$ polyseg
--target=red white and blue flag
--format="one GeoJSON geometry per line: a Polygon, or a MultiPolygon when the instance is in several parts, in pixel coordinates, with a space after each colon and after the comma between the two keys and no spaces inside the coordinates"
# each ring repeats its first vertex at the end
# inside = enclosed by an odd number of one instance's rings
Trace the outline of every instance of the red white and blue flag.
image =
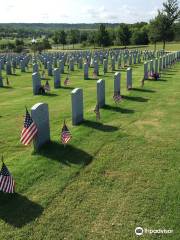
{"type": "Polygon", "coordinates": [[[66,125],[65,120],[64,121],[64,122],[61,133],[61,140],[62,144],[66,145],[70,140],[71,140],[72,136],[69,130],[66,125]]]}
{"type": "Polygon", "coordinates": [[[3,162],[2,168],[0,172],[0,191],[2,191],[6,193],[14,193],[15,183],[12,176],[11,175],[8,169],[4,163],[3,162]]]}
{"type": "Polygon", "coordinates": [[[26,115],[24,121],[24,125],[23,129],[21,133],[21,138],[20,140],[22,144],[27,145],[31,143],[31,142],[35,137],[38,131],[36,124],[35,124],[30,115],[27,109],[26,110],[26,115]]]}

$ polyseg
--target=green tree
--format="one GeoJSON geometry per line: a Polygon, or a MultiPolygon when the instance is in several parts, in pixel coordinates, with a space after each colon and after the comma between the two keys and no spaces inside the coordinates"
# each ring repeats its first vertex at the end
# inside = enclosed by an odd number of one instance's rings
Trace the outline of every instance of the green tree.
{"type": "Polygon", "coordinates": [[[14,51],[18,53],[22,52],[24,48],[24,41],[21,39],[16,39],[15,42],[15,47],[14,51]]]}
{"type": "Polygon", "coordinates": [[[93,32],[89,32],[88,36],[88,40],[87,40],[90,45],[91,43],[94,47],[95,50],[95,47],[98,41],[97,31],[91,31],[93,32]]]}
{"type": "Polygon", "coordinates": [[[163,8],[164,6],[163,12],[167,15],[169,22],[170,25],[173,25],[176,20],[179,20],[180,16],[180,12],[178,4],[178,1],[176,0],[168,0],[168,1],[163,3],[163,8]]]}
{"type": "Polygon", "coordinates": [[[82,42],[86,42],[88,38],[88,32],[86,31],[81,31],[80,34],[80,40],[81,44],[82,42]]]}
{"type": "Polygon", "coordinates": [[[158,13],[157,17],[154,20],[153,24],[150,25],[150,34],[152,38],[153,31],[155,34],[156,35],[157,39],[163,42],[163,49],[165,49],[165,46],[167,41],[171,41],[174,39],[175,33],[175,23],[180,17],[180,12],[177,0],[167,0],[167,2],[164,2],[162,11],[159,10],[158,13]]]}
{"type": "Polygon", "coordinates": [[[125,46],[126,49],[126,46],[130,44],[131,32],[128,25],[126,24],[120,24],[120,25],[117,31],[117,42],[120,44],[125,46]]]}
{"type": "Polygon", "coordinates": [[[160,12],[159,10],[158,15],[156,18],[156,27],[158,31],[159,37],[159,38],[163,43],[163,49],[165,49],[166,41],[172,41],[174,38],[174,29],[172,24],[170,23],[169,18],[168,16],[163,13],[165,12],[160,12]]]}
{"type": "Polygon", "coordinates": [[[56,31],[53,36],[52,38],[55,44],[59,44],[60,42],[60,33],[57,31],[56,31]]]}
{"type": "Polygon", "coordinates": [[[67,42],[67,35],[65,31],[63,30],[61,30],[59,34],[59,44],[60,42],[63,46],[63,50],[64,48],[64,46],[67,42]]]}
{"type": "Polygon", "coordinates": [[[102,47],[109,46],[111,43],[109,34],[107,30],[106,29],[105,25],[103,24],[101,24],[98,31],[97,35],[97,39],[98,45],[102,47]]]}
{"type": "Polygon", "coordinates": [[[158,41],[160,41],[160,34],[158,29],[157,26],[158,22],[157,24],[157,18],[154,18],[156,19],[150,21],[149,28],[149,32],[148,34],[150,42],[154,44],[154,49],[156,52],[156,46],[158,41]]]}
{"type": "Polygon", "coordinates": [[[137,45],[147,45],[149,42],[148,36],[147,32],[145,28],[141,28],[143,29],[138,30],[140,29],[135,29],[132,35],[132,36],[131,40],[132,44],[137,45]]]}
{"type": "Polygon", "coordinates": [[[24,46],[24,41],[21,39],[16,39],[15,41],[15,45],[18,46],[24,46]]]}
{"type": "Polygon", "coordinates": [[[73,48],[74,48],[74,44],[78,43],[80,38],[80,34],[79,30],[73,29],[71,29],[69,33],[69,38],[70,44],[73,44],[73,48]]]}
{"type": "Polygon", "coordinates": [[[42,42],[43,46],[43,49],[51,49],[52,48],[50,43],[48,39],[49,38],[44,38],[42,42]]]}

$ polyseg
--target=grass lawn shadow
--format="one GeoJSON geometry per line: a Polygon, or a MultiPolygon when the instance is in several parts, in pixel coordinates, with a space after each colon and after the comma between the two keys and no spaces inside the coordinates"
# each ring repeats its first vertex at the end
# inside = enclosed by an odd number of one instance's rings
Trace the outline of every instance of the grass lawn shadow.
{"type": "Polygon", "coordinates": [[[174,73],[164,72],[166,73],[162,73],[165,75],[174,75],[174,73]]]}
{"type": "Polygon", "coordinates": [[[98,78],[94,78],[90,77],[87,79],[84,80],[88,80],[86,81],[90,80],[94,81],[92,80],[97,81],[100,79],[98,78]]]}
{"type": "Polygon", "coordinates": [[[36,154],[44,156],[53,160],[58,161],[63,164],[70,166],[72,164],[84,165],[85,166],[91,163],[92,159],[92,156],[80,149],[76,148],[69,144],[64,147],[64,145],[54,141],[51,141],[43,146],[39,151],[40,152],[34,153],[36,154]]]}
{"type": "Polygon", "coordinates": [[[81,122],[81,124],[90,128],[93,128],[100,131],[109,132],[113,132],[118,130],[118,128],[113,126],[107,125],[101,124],[103,123],[88,120],[84,120],[82,124],[81,122]]]}
{"type": "MultiPolygon", "coordinates": [[[[167,80],[163,79],[159,79],[157,80],[153,79],[149,79],[146,81],[157,82],[167,82],[167,80]]],[[[166,76],[166,78],[167,78],[167,77],[166,76]]]]}
{"type": "Polygon", "coordinates": [[[48,77],[46,78],[41,78],[42,81],[48,81],[46,80],[50,81],[52,79],[48,77]]]}
{"type": "Polygon", "coordinates": [[[150,90],[142,88],[132,88],[131,90],[135,91],[144,92],[151,93],[155,93],[157,91],[151,90],[150,90]]]}
{"type": "Polygon", "coordinates": [[[13,73],[9,76],[21,76],[21,74],[13,73]]]}
{"type": "Polygon", "coordinates": [[[141,102],[148,102],[149,99],[141,97],[127,96],[122,96],[122,98],[127,100],[141,102]]]}
{"type": "Polygon", "coordinates": [[[39,217],[42,213],[44,209],[43,208],[43,207],[38,204],[31,201],[28,198],[17,193],[11,194],[7,194],[0,192],[0,219],[1,219],[8,224],[18,228],[20,228],[39,217]]]}
{"type": "Polygon", "coordinates": [[[40,95],[43,96],[54,97],[59,96],[57,94],[53,93],[47,93],[45,94],[40,95]]]}
{"type": "Polygon", "coordinates": [[[112,111],[117,112],[119,112],[123,114],[131,114],[135,112],[134,110],[129,109],[125,109],[118,106],[114,107],[116,106],[105,105],[103,108],[103,109],[112,111]]]}
{"type": "Polygon", "coordinates": [[[64,86],[60,86],[62,87],[59,87],[59,89],[72,90],[76,88],[74,87],[64,86]]]}
{"type": "Polygon", "coordinates": [[[2,86],[1,88],[9,89],[13,89],[13,87],[9,86],[2,86]]]}

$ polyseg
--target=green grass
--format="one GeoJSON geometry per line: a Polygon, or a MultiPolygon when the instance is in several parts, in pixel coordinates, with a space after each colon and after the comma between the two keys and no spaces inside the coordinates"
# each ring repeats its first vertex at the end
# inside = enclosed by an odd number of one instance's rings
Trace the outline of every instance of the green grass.
{"type": "MultiPolygon", "coordinates": [[[[163,235],[155,236],[146,235],[140,239],[179,239],[179,182],[180,126],[179,122],[180,112],[180,62],[173,67],[164,72],[160,81],[146,81],[143,90],[140,86],[143,73],[143,65],[133,66],[133,84],[134,90],[127,92],[125,88],[125,70],[122,70],[122,93],[125,97],[121,105],[116,105],[113,101],[113,72],[109,72],[104,78],[106,82],[106,107],[101,110],[101,122],[97,123],[93,112],[96,102],[96,80],[83,81],[83,71],[76,69],[70,76],[70,88],[82,87],[84,91],[85,120],[83,124],[75,127],[71,126],[71,102],[70,95],[71,89],[65,88],[54,90],[52,77],[50,83],[52,90],[50,96],[32,96],[31,73],[22,73],[18,70],[16,76],[10,76],[11,88],[0,88],[0,153],[4,155],[5,162],[16,180],[16,195],[0,194],[0,239],[35,240],[71,239],[75,240],[84,239],[113,239],[130,240],[137,239],[134,233],[135,226],[153,229],[163,228],[175,230],[173,234],[169,236],[163,235]],[[23,122],[24,108],[25,104],[29,108],[38,102],[47,102],[49,107],[51,134],[52,143],[46,146],[37,154],[33,153],[32,146],[26,147],[22,146],[19,141],[23,122]],[[72,143],[64,148],[60,142],[60,133],[64,117],[73,135],[72,143]]],[[[65,79],[66,73],[61,78],[65,79]]]]}

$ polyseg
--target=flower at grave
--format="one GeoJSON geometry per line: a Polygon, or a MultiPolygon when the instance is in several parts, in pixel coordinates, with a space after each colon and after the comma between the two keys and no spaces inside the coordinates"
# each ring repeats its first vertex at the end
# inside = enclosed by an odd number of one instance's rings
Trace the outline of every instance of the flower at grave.
{"type": "Polygon", "coordinates": [[[122,96],[121,96],[119,91],[115,91],[113,97],[113,98],[115,102],[115,103],[119,103],[122,99],[122,96]]]}
{"type": "Polygon", "coordinates": [[[44,87],[45,91],[50,91],[50,86],[48,81],[47,79],[45,86],[44,87]]]}
{"type": "Polygon", "coordinates": [[[69,76],[68,74],[64,82],[65,87],[66,86],[70,84],[70,81],[69,76]]]}

